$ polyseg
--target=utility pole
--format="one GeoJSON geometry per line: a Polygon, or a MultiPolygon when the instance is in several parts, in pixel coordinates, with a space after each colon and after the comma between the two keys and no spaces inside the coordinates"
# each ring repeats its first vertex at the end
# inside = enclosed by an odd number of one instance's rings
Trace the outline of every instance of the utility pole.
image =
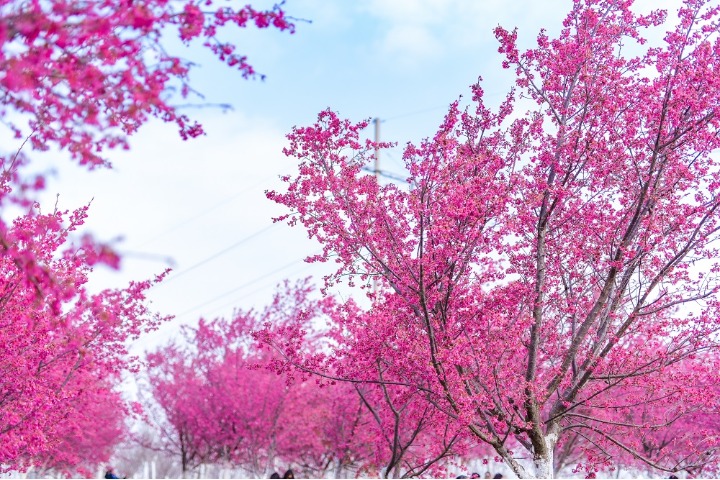
{"type": "Polygon", "coordinates": [[[374,172],[377,180],[379,181],[380,172],[379,155],[379,149],[377,145],[380,140],[380,119],[376,117],[373,119],[374,127],[374,140],[376,145],[374,155],[374,172]]]}
{"type": "MultiPolygon", "coordinates": [[[[374,139],[375,143],[374,160],[374,173],[379,187],[380,171],[379,156],[380,152],[379,149],[378,144],[380,140],[380,120],[377,116],[373,119],[374,127],[374,139]]],[[[375,276],[373,276],[373,290],[374,302],[377,298],[378,289],[377,280],[375,276]]]]}

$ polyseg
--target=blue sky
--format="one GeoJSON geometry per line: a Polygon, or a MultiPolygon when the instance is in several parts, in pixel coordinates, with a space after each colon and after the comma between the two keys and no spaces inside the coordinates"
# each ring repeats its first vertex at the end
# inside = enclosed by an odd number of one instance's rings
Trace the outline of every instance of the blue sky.
{"type": "MultiPolygon", "coordinates": [[[[111,154],[115,169],[88,173],[64,163],[50,183],[42,204],[50,211],[59,192],[61,208],[75,208],[93,199],[87,228],[104,241],[124,237],[114,245],[125,254],[121,271],[97,270],[92,287],[120,286],[129,280],[148,278],[171,264],[175,270],[166,283],[149,292],[153,308],[178,318],[141,342],[138,348],[151,347],[175,334],[180,323],[193,323],[200,317],[228,316],[234,308],[262,307],[270,299],[275,284],[285,279],[323,274],[323,266],[304,264],[301,259],[319,249],[301,229],[272,224],[271,218],[284,212],[264,198],[264,189],[282,188],[277,175],[292,172],[293,160],[283,157],[284,135],[294,126],[311,124],[319,111],[329,107],[354,120],[376,117],[382,118],[381,139],[403,143],[434,134],[448,104],[469,91],[467,87],[482,75],[489,104],[496,103],[510,86],[511,74],[502,70],[492,29],[499,24],[507,28],[519,27],[521,45],[531,45],[539,29],[545,27],[551,35],[558,32],[571,0],[360,0],[354,1],[288,0],[284,8],[292,16],[312,20],[298,23],[296,34],[248,30],[231,34],[256,69],[267,76],[265,81],[245,81],[194,48],[187,55],[199,64],[191,79],[208,103],[230,103],[234,110],[225,113],[215,108],[194,109],[189,112],[204,124],[207,136],[183,143],[172,126],[153,121],[131,140],[131,151],[111,154]]],[[[397,152],[383,157],[381,169],[402,173],[397,152]]]]}

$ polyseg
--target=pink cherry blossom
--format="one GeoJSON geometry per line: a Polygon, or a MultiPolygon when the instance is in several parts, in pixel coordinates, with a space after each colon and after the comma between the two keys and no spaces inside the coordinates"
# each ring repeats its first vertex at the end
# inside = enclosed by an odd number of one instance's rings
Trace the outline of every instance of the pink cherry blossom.
{"type": "Polygon", "coordinates": [[[396,389],[415,396],[478,444],[490,447],[519,477],[552,477],[555,452],[576,437],[583,438],[580,467],[593,476],[613,459],[666,472],[716,471],[715,438],[694,432],[676,436],[672,448],[656,449],[652,435],[677,428],[700,415],[716,426],[718,377],[718,233],[720,229],[720,166],[718,162],[720,115],[719,35],[720,5],[704,0],[687,0],[661,43],[649,44],[643,36],[646,29],[663,28],[667,14],[659,10],[642,16],[631,10],[632,1],[576,0],[556,39],[540,32],[537,49],[519,52],[515,32],[496,28],[504,66],[515,71],[516,83],[498,109],[486,107],[481,86],[474,86],[471,105],[452,104],[435,137],[404,149],[409,188],[379,182],[362,170],[380,146],[364,140],[367,122],[353,123],[328,110],[320,113],[317,124],[292,130],[286,154],[299,162],[299,174],[287,178],[287,192],[268,192],[268,197],[289,209],[283,221],[304,227],[323,247],[323,252],[308,261],[337,261],[337,271],[324,280],[327,287],[348,278],[366,288],[373,305],[366,310],[344,303],[332,314],[329,352],[307,357],[301,354],[306,320],[298,317],[295,326],[267,327],[258,337],[281,353],[285,361],[277,368],[312,373],[328,380],[396,389]],[[635,57],[621,47],[635,42],[635,57]],[[378,294],[367,287],[377,280],[378,294]]]}

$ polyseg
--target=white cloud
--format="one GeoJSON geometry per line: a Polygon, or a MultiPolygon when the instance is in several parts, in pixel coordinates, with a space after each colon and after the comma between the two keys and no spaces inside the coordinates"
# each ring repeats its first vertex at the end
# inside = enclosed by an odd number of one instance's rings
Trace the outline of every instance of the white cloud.
{"type": "Polygon", "coordinates": [[[395,25],[388,31],[383,40],[383,47],[386,52],[393,54],[403,63],[414,63],[415,60],[428,56],[434,56],[442,52],[442,47],[438,39],[427,29],[420,26],[403,24],[405,25],[395,25]]]}
{"type": "Polygon", "coordinates": [[[392,61],[420,63],[458,50],[486,48],[494,42],[492,29],[499,24],[511,28],[517,26],[524,30],[524,34],[534,37],[538,28],[557,23],[559,16],[570,8],[571,2],[567,0],[549,0],[545,2],[507,2],[500,0],[368,0],[361,4],[361,11],[380,20],[383,33],[378,43],[379,50],[392,61]]]}

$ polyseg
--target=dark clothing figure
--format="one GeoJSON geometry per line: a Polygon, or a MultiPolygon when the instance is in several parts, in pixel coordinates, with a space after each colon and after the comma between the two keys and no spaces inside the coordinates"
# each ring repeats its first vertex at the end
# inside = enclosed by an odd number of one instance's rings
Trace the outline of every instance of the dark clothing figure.
{"type": "Polygon", "coordinates": [[[295,479],[293,471],[290,469],[288,469],[285,473],[282,478],[285,479],[295,479]]]}
{"type": "Polygon", "coordinates": [[[105,474],[104,478],[107,479],[119,479],[119,477],[114,474],[113,470],[109,469],[108,469],[105,474]]]}
{"type": "Polygon", "coordinates": [[[495,474],[493,478],[496,479],[502,479],[503,477],[504,476],[500,473],[496,473],[498,474],[495,474]]]}
{"type": "Polygon", "coordinates": [[[273,472],[270,476],[269,478],[272,479],[279,479],[281,478],[279,474],[277,472],[273,472]]]}

